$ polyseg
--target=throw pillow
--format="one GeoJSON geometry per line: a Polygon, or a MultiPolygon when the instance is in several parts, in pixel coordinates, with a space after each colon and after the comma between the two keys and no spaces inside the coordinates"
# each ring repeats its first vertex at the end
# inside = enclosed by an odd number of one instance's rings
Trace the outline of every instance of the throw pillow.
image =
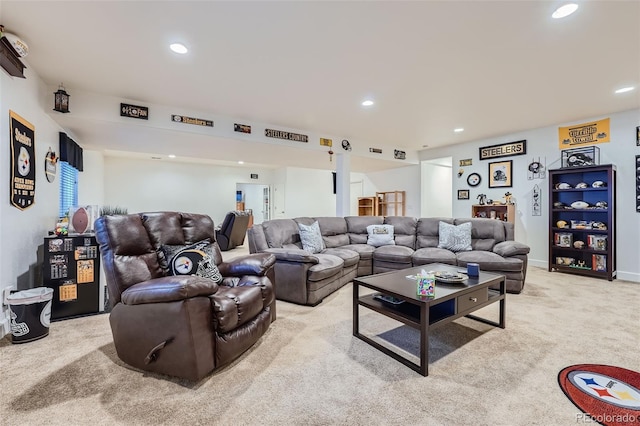
{"type": "Polygon", "coordinates": [[[213,254],[209,240],[204,240],[194,244],[185,246],[175,245],[164,245],[160,248],[163,254],[165,265],[161,261],[161,266],[165,266],[169,273],[173,275],[194,275],[211,279],[217,283],[222,282],[223,278],[213,260],[213,254]]]}
{"type": "Polygon", "coordinates": [[[395,245],[394,234],[394,229],[393,225],[367,225],[367,231],[368,235],[367,244],[376,247],[387,245],[395,245]]]}
{"type": "Polygon", "coordinates": [[[319,224],[316,220],[314,223],[310,225],[298,224],[300,237],[303,249],[312,253],[318,253],[322,251],[325,247],[323,239],[320,231],[319,224]]]}
{"type": "Polygon", "coordinates": [[[443,248],[454,252],[463,251],[468,251],[472,250],[471,243],[471,235],[472,225],[470,221],[457,226],[440,221],[439,224],[439,241],[438,248],[443,248]]]}

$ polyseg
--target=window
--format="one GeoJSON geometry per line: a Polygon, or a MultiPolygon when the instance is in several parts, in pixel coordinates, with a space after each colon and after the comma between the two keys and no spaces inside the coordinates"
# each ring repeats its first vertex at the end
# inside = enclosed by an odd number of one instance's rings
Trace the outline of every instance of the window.
{"type": "Polygon", "coordinates": [[[68,214],[70,207],[78,205],[78,170],[66,162],[60,161],[60,194],[59,213],[59,217],[63,217],[68,214]]]}

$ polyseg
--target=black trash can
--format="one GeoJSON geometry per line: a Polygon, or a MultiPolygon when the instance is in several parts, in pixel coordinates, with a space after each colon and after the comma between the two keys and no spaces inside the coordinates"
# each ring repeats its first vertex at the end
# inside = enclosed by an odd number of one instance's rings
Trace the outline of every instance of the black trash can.
{"type": "Polygon", "coordinates": [[[45,287],[35,288],[11,293],[7,298],[10,312],[12,343],[21,343],[30,342],[44,337],[49,334],[53,289],[45,287]]]}

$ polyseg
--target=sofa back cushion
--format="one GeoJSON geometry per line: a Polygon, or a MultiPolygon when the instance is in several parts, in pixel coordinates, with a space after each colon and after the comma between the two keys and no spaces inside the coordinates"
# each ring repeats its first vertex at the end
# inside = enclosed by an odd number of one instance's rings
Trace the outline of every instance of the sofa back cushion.
{"type": "Polygon", "coordinates": [[[415,250],[415,246],[417,223],[417,219],[413,217],[403,216],[388,216],[384,218],[384,224],[392,225],[394,228],[395,243],[398,245],[405,246],[415,250]]]}
{"type": "MultiPolygon", "coordinates": [[[[296,247],[302,249],[300,238],[298,225],[296,221],[292,219],[274,219],[272,220],[263,222],[262,226],[264,231],[265,237],[269,248],[281,248],[285,247],[290,248],[296,247]]],[[[300,222],[310,226],[313,223],[313,219],[309,218],[305,218],[309,221],[305,220],[300,222]]]]}
{"type": "Polygon", "coordinates": [[[475,250],[492,251],[493,247],[498,243],[506,240],[506,234],[504,224],[503,222],[495,219],[477,218],[465,218],[463,219],[455,219],[453,224],[458,225],[468,222],[472,222],[472,249],[475,250]]]}
{"type": "Polygon", "coordinates": [[[332,248],[341,247],[350,244],[349,237],[347,234],[347,224],[344,217],[319,217],[315,218],[319,224],[326,248],[332,248]]]}
{"type": "Polygon", "coordinates": [[[423,248],[434,248],[438,246],[439,242],[439,222],[444,222],[449,224],[453,224],[453,218],[437,218],[419,218],[417,225],[416,250],[423,248]]]}
{"type": "Polygon", "coordinates": [[[349,238],[349,244],[367,244],[368,235],[367,226],[372,225],[378,225],[383,224],[383,217],[379,216],[348,216],[344,218],[347,226],[347,234],[349,238]]]}

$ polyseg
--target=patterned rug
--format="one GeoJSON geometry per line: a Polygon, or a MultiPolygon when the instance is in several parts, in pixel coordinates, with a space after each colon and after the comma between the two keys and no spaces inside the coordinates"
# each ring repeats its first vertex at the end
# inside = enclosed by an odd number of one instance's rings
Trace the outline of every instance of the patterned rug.
{"type": "Polygon", "coordinates": [[[604,425],[627,425],[640,424],[640,373],[619,367],[597,364],[580,364],[567,367],[560,371],[558,378],[559,385],[565,394],[583,413],[576,414],[576,423],[582,423],[597,422],[604,425]]]}

